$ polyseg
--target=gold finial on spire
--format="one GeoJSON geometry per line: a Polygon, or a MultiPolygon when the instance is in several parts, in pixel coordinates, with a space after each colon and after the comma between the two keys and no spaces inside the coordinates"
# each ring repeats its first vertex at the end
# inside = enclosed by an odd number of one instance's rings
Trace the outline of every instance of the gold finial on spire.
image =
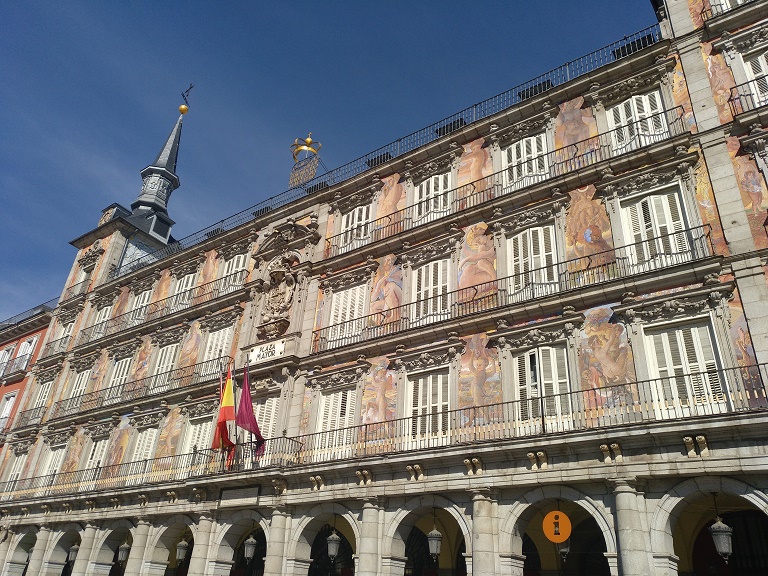
{"type": "Polygon", "coordinates": [[[314,141],[311,137],[311,131],[305,139],[297,138],[290,147],[292,152],[293,158],[295,163],[299,161],[298,156],[301,151],[311,152],[313,155],[317,155],[323,144],[314,141]]]}

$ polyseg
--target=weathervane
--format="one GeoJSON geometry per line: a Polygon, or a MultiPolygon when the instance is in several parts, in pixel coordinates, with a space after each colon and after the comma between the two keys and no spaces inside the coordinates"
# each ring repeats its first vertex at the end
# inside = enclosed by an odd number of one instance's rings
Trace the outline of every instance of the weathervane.
{"type": "Polygon", "coordinates": [[[294,162],[289,179],[289,184],[291,188],[300,186],[311,180],[315,176],[320,159],[318,153],[322,146],[322,144],[313,140],[310,132],[306,138],[299,138],[295,139],[294,143],[290,146],[294,162]],[[299,155],[302,151],[306,153],[304,159],[299,159],[299,155]]]}
{"type": "Polygon", "coordinates": [[[187,113],[189,109],[188,96],[191,90],[195,87],[191,82],[189,86],[181,95],[185,103],[179,107],[179,110],[182,115],[187,113]]]}

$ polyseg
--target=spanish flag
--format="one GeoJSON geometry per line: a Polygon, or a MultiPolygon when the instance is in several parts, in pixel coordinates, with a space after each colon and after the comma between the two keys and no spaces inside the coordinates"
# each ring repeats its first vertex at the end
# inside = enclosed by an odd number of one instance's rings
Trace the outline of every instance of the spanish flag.
{"type": "Polygon", "coordinates": [[[230,437],[229,429],[230,423],[234,423],[235,419],[234,388],[231,365],[230,364],[225,385],[221,387],[219,412],[213,440],[212,448],[216,450],[227,449],[232,448],[235,444],[230,437]]]}

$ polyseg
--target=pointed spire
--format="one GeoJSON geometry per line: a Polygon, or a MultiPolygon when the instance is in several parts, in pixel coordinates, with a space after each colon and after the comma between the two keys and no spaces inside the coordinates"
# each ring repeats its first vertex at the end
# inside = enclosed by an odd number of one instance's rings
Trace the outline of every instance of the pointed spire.
{"type": "Polygon", "coordinates": [[[174,174],[175,174],[178,155],[179,145],[181,135],[183,115],[180,115],[175,125],[164,146],[152,166],[156,168],[165,169],[174,174]]]}

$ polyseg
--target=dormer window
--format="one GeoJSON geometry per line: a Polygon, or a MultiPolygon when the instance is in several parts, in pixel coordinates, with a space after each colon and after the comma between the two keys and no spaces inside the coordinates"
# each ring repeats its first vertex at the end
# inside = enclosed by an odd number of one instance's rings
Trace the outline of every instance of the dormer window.
{"type": "Polygon", "coordinates": [[[442,174],[429,177],[416,186],[414,197],[414,220],[419,224],[432,221],[443,217],[449,214],[451,207],[451,199],[449,194],[452,184],[450,171],[442,174]]]}

